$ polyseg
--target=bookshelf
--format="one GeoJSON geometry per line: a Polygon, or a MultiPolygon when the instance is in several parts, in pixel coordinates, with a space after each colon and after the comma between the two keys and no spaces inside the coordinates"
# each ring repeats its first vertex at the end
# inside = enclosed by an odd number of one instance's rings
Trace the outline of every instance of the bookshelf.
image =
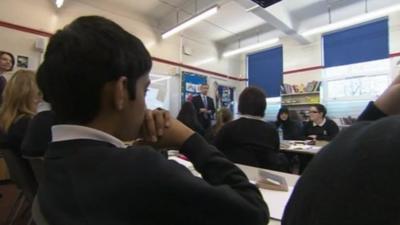
{"type": "Polygon", "coordinates": [[[309,95],[316,94],[320,94],[320,92],[304,92],[302,93],[285,94],[281,94],[281,97],[296,96],[309,95]]]}
{"type": "Polygon", "coordinates": [[[281,99],[281,104],[284,106],[303,106],[320,103],[320,92],[304,92],[304,93],[284,94],[281,95],[282,101],[281,99]]]}

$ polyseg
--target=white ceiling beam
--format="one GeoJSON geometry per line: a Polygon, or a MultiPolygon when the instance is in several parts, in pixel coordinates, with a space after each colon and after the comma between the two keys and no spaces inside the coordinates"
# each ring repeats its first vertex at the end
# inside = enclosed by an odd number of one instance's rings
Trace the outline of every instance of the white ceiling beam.
{"type": "Polygon", "coordinates": [[[261,7],[253,7],[257,5],[249,0],[234,0],[238,3],[243,7],[247,9],[252,9],[248,11],[256,15],[274,27],[295,40],[296,41],[301,44],[308,44],[311,42],[299,34],[295,28],[294,23],[288,10],[283,6],[283,2],[277,3],[265,9],[261,7]]]}

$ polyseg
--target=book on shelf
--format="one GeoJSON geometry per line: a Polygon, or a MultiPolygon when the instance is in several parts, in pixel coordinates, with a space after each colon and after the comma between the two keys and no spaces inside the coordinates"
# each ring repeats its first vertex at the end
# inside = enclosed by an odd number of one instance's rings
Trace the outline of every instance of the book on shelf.
{"type": "Polygon", "coordinates": [[[287,84],[285,83],[281,85],[281,94],[291,94],[306,93],[319,92],[321,84],[321,81],[317,81],[313,80],[314,81],[308,82],[305,86],[304,84],[294,85],[287,84]]]}

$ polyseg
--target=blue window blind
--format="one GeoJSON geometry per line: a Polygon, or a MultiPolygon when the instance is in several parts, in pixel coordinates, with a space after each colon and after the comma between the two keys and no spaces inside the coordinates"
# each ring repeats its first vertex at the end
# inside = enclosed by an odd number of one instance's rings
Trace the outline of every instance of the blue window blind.
{"type": "Polygon", "coordinates": [[[382,59],[389,57],[388,28],[388,19],[384,19],[378,21],[329,34],[323,36],[324,52],[324,61],[325,67],[330,67],[349,64],[382,59]]]}
{"type": "Polygon", "coordinates": [[[254,54],[248,55],[248,77],[250,86],[256,86],[263,89],[267,94],[268,97],[276,97],[280,96],[280,87],[282,83],[283,67],[283,58],[282,47],[276,48],[260,52],[254,54]]]}

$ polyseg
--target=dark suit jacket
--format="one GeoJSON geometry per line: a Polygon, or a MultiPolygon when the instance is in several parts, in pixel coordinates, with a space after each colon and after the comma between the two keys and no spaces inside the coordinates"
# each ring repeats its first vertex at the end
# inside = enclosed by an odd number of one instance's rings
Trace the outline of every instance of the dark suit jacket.
{"type": "Polygon", "coordinates": [[[399,190],[400,180],[399,160],[400,156],[400,116],[392,116],[380,119],[385,115],[371,103],[360,117],[360,119],[368,120],[379,119],[375,121],[359,122],[345,129],[316,155],[298,181],[287,205],[281,225],[373,225],[377,224],[394,225],[399,224],[400,200],[400,194],[399,190]]]}
{"type": "Polygon", "coordinates": [[[44,156],[44,154],[51,140],[51,126],[53,126],[55,121],[55,115],[53,111],[44,111],[39,113],[34,117],[30,123],[23,141],[21,149],[23,155],[33,157],[40,157],[44,156]]]}
{"type": "Polygon", "coordinates": [[[188,157],[195,167],[202,175],[203,179],[193,176],[189,170],[173,161],[167,160],[158,152],[150,147],[142,146],[137,146],[132,149],[122,149],[105,142],[92,140],[75,140],[56,142],[51,143],[46,153],[45,166],[45,180],[39,188],[39,201],[43,214],[50,224],[65,225],[107,225],[131,225],[135,224],[148,225],[158,224],[175,225],[213,224],[218,225],[226,224],[233,225],[264,225],[268,223],[268,209],[258,189],[250,183],[244,173],[228,160],[214,147],[208,144],[197,134],[193,134],[180,149],[181,153],[188,157]]]}
{"type": "Polygon", "coordinates": [[[203,125],[204,129],[206,129],[210,127],[211,123],[211,121],[214,117],[215,111],[215,107],[214,102],[212,98],[207,96],[207,107],[205,107],[203,101],[200,94],[192,98],[192,102],[198,114],[198,118],[200,123],[203,125]],[[202,108],[206,108],[212,112],[209,113],[201,113],[200,110],[202,108]]]}

